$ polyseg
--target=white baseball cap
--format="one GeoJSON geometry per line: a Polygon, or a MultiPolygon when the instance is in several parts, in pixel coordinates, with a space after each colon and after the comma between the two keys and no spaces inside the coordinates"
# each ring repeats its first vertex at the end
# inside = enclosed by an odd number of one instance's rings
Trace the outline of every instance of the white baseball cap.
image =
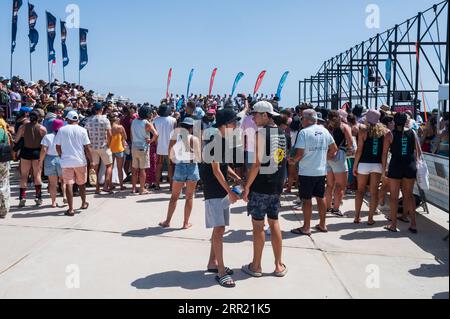
{"type": "Polygon", "coordinates": [[[261,101],[257,103],[256,103],[253,108],[253,113],[266,113],[270,114],[274,116],[280,116],[280,114],[275,112],[274,111],[273,105],[270,102],[266,101],[261,101]]]}
{"type": "Polygon", "coordinates": [[[71,121],[78,122],[79,120],[79,116],[77,112],[75,111],[71,111],[67,114],[66,118],[71,121]]]}

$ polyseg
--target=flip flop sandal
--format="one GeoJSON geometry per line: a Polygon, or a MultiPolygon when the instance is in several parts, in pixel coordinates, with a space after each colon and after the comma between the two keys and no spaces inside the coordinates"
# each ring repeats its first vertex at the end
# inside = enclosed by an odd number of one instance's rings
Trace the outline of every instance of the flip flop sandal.
{"type": "Polygon", "coordinates": [[[418,230],[417,229],[409,228],[409,231],[413,234],[417,234],[418,232],[418,230]]]}
{"type": "Polygon", "coordinates": [[[236,283],[235,285],[234,281],[230,275],[225,275],[225,276],[221,278],[218,276],[216,276],[216,280],[220,285],[221,286],[225,288],[234,288],[236,287],[236,283]],[[230,283],[231,282],[233,283],[230,283]]]}
{"type": "Polygon", "coordinates": [[[281,272],[275,272],[272,274],[276,277],[281,278],[285,277],[288,273],[288,269],[286,265],[283,264],[284,270],[281,272]]]}
{"type": "Polygon", "coordinates": [[[242,267],[242,271],[246,274],[252,277],[256,278],[260,278],[264,275],[261,273],[255,272],[250,269],[250,264],[242,267]]]}
{"type": "Polygon", "coordinates": [[[388,226],[384,227],[384,229],[390,232],[397,233],[401,232],[400,231],[400,230],[396,228],[397,229],[394,229],[388,226]]]}
{"type": "Polygon", "coordinates": [[[290,232],[293,234],[294,234],[302,236],[306,236],[311,237],[311,233],[307,233],[303,232],[300,228],[296,229],[295,229],[290,232]]]}
{"type": "MultiPolygon", "coordinates": [[[[225,269],[226,274],[230,276],[234,275],[234,271],[227,267],[225,269]]],[[[210,273],[217,274],[219,273],[218,269],[208,269],[207,272],[210,273]]]]}
{"type": "Polygon", "coordinates": [[[375,221],[371,223],[369,222],[366,224],[369,226],[373,226],[377,223],[375,221]]]}
{"type": "Polygon", "coordinates": [[[89,203],[86,203],[86,205],[81,207],[80,209],[83,210],[88,210],[90,205],[89,203]]]}
{"type": "Polygon", "coordinates": [[[67,210],[65,214],[65,216],[72,217],[76,216],[75,215],[75,214],[73,211],[71,214],[69,210],[67,210]]]}
{"type": "Polygon", "coordinates": [[[321,233],[328,233],[328,230],[325,230],[320,227],[320,225],[318,225],[314,228],[321,233]]]}

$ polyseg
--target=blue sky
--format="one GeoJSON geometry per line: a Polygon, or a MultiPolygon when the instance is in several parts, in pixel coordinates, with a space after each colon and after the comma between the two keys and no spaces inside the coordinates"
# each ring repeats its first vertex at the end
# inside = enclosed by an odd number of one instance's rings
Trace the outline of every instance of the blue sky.
{"type": "MultiPolygon", "coordinates": [[[[298,104],[298,81],[317,72],[323,61],[376,34],[383,31],[429,7],[439,0],[382,0],[372,1],[350,0],[341,1],[329,0],[308,1],[304,0],[164,0],[92,1],[84,0],[72,1],[34,0],[34,4],[39,16],[37,27],[40,34],[40,42],[33,56],[33,79],[47,79],[45,17],[46,9],[59,18],[66,18],[65,7],[72,3],[79,5],[81,12],[81,27],[90,29],[88,41],[90,63],[82,73],[82,84],[101,93],[112,91],[120,95],[128,96],[138,102],[148,101],[156,104],[165,94],[168,69],[173,68],[172,92],[185,93],[190,68],[196,69],[191,89],[194,93],[207,93],[212,69],[218,67],[214,93],[230,93],[235,76],[240,71],[245,73],[237,91],[251,93],[258,75],[263,69],[268,71],[260,92],[274,94],[283,71],[291,71],[283,93],[283,107],[298,104]],[[367,4],[376,3],[381,9],[381,30],[368,29],[365,25],[367,4]]],[[[29,80],[27,8],[25,0],[20,13],[16,52],[14,56],[14,72],[29,80]]],[[[0,5],[0,74],[9,75],[9,60],[11,29],[11,0],[1,0],[0,5]]],[[[70,29],[68,33],[68,45],[71,62],[66,71],[67,81],[78,81],[78,29],[70,29]]],[[[56,45],[58,56],[57,77],[62,79],[61,51],[58,25],[56,45]]]]}

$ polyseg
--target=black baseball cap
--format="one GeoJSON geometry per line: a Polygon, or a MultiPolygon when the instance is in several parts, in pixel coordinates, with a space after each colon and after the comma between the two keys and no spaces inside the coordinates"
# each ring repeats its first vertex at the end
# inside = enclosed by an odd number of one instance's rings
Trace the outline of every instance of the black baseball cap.
{"type": "Polygon", "coordinates": [[[216,122],[213,126],[216,128],[218,128],[224,125],[227,125],[231,123],[236,122],[241,120],[241,118],[237,116],[237,114],[234,110],[229,108],[224,108],[226,109],[219,110],[216,115],[216,122]]]}

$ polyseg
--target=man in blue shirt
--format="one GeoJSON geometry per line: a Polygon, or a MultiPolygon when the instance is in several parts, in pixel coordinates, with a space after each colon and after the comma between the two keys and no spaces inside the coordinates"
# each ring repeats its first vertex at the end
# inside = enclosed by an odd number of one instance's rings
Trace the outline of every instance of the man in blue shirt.
{"type": "Polygon", "coordinates": [[[299,195],[303,203],[304,221],[304,227],[293,230],[292,233],[300,235],[311,236],[312,198],[316,197],[320,216],[320,224],[315,228],[320,232],[328,232],[326,222],[325,188],[327,171],[327,161],[336,156],[338,149],[333,138],[329,132],[325,127],[317,125],[318,119],[317,113],[313,110],[306,110],[303,112],[302,123],[303,129],[299,134],[295,147],[296,153],[295,157],[290,159],[290,163],[293,165],[299,161],[299,195]]]}

